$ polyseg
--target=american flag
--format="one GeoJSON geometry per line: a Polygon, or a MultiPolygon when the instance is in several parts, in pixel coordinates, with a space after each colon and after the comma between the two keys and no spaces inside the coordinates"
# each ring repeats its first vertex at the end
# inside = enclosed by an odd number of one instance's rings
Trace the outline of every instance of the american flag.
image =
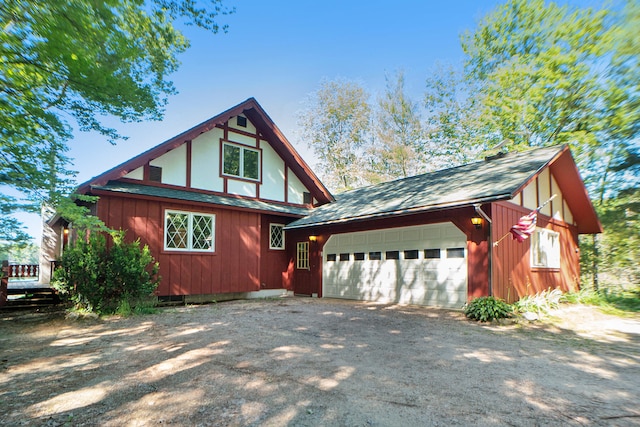
{"type": "Polygon", "coordinates": [[[510,232],[513,236],[513,239],[519,241],[517,242],[522,242],[528,238],[535,230],[537,222],[537,214],[538,210],[537,209],[526,215],[521,217],[517,224],[511,227],[510,232]]]}

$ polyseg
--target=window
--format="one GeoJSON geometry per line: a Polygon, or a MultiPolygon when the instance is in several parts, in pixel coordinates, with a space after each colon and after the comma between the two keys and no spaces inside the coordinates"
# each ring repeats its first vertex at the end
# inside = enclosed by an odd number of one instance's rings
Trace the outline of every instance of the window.
{"type": "Polygon", "coordinates": [[[215,248],[215,241],[214,237],[215,225],[215,215],[166,210],[165,213],[164,250],[190,251],[214,252],[215,248]]]}
{"type": "Polygon", "coordinates": [[[381,260],[381,252],[369,252],[369,260],[381,260]]]}
{"type": "Polygon", "coordinates": [[[404,253],[404,259],[417,259],[419,258],[419,254],[418,250],[405,250],[404,253]]]}
{"type": "Polygon", "coordinates": [[[551,268],[560,269],[560,238],[559,233],[551,230],[537,227],[533,234],[531,236],[531,266],[534,268],[551,268]]]}
{"type": "Polygon", "coordinates": [[[309,263],[309,242],[297,242],[297,260],[296,264],[298,269],[305,269],[310,270],[309,263]]]}
{"type": "Polygon", "coordinates": [[[241,116],[237,116],[237,126],[240,127],[247,127],[247,121],[246,117],[241,116]]]}
{"type": "Polygon", "coordinates": [[[365,259],[365,253],[361,252],[358,252],[354,253],[354,260],[359,261],[364,261],[365,259]]]}
{"type": "Polygon", "coordinates": [[[149,180],[155,182],[162,182],[162,167],[154,166],[150,165],[149,168],[149,180]]]}
{"type": "Polygon", "coordinates": [[[348,253],[340,253],[339,256],[339,260],[342,261],[349,261],[350,259],[350,254],[348,253]]]}
{"type": "Polygon", "coordinates": [[[256,149],[239,145],[227,143],[223,143],[223,174],[236,177],[253,180],[260,180],[260,151],[256,149]]]}
{"type": "Polygon", "coordinates": [[[330,262],[335,262],[336,260],[336,254],[328,254],[327,257],[327,261],[330,262]]]}
{"type": "Polygon", "coordinates": [[[311,193],[307,192],[303,192],[303,203],[306,204],[312,204],[313,199],[312,198],[311,193]]]}
{"type": "Polygon", "coordinates": [[[390,260],[398,260],[399,258],[399,251],[386,251],[385,255],[385,259],[390,260]]]}
{"type": "Polygon", "coordinates": [[[438,259],[441,257],[439,248],[435,248],[437,249],[425,249],[424,251],[424,255],[425,259],[438,259]]]}
{"type": "Polygon", "coordinates": [[[284,230],[284,224],[270,224],[270,249],[283,250],[285,249],[284,230]]]}
{"type": "Polygon", "coordinates": [[[446,248],[447,258],[464,258],[464,248],[446,248]]]}

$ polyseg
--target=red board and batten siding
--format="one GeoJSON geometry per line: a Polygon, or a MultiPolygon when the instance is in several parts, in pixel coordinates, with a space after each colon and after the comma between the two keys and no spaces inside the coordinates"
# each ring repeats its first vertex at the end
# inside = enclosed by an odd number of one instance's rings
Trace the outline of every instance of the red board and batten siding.
{"type": "MultiPolygon", "coordinates": [[[[579,259],[577,227],[551,218],[545,215],[538,214],[538,227],[552,229],[560,234],[560,259],[561,269],[531,268],[530,263],[530,238],[519,244],[509,236],[493,248],[493,277],[492,286],[494,295],[508,301],[513,302],[526,295],[532,295],[550,289],[558,288],[565,292],[572,290],[576,290],[579,285],[579,259]]],[[[530,210],[508,202],[497,202],[492,204],[492,217],[493,225],[492,240],[496,241],[508,232],[513,225],[524,215],[528,214],[530,210]]]]}
{"type": "Polygon", "coordinates": [[[287,288],[287,275],[289,258],[287,253],[287,249],[286,232],[285,235],[285,250],[270,249],[270,224],[286,224],[294,219],[267,215],[262,215],[261,236],[262,245],[260,261],[261,277],[260,285],[262,289],[274,289],[287,288]]]}
{"type": "Polygon", "coordinates": [[[275,217],[263,219],[260,213],[206,207],[138,198],[126,198],[102,195],[98,203],[97,213],[110,228],[127,230],[127,239],[132,240],[139,238],[142,244],[148,244],[153,255],[160,264],[161,283],[156,292],[159,296],[180,295],[200,295],[256,291],[262,288],[282,288],[283,275],[287,268],[287,255],[282,251],[268,251],[268,222],[283,223],[275,217]],[[187,253],[164,250],[164,213],[166,209],[215,214],[215,253],[203,253],[193,252],[187,253]],[[267,249],[261,255],[261,241],[265,243],[267,249]]]}
{"type": "Polygon", "coordinates": [[[467,236],[468,270],[468,299],[488,295],[488,260],[487,229],[486,224],[479,230],[472,225],[470,218],[476,214],[472,207],[464,207],[455,209],[430,212],[403,216],[398,215],[385,218],[337,225],[324,226],[317,229],[288,230],[287,238],[290,278],[294,292],[298,294],[308,295],[315,293],[322,297],[322,261],[323,247],[330,236],[334,234],[418,225],[450,221],[460,229],[467,236]],[[316,236],[316,242],[310,242],[310,270],[304,270],[296,269],[295,261],[296,257],[296,242],[309,241],[309,236],[316,236]]]}

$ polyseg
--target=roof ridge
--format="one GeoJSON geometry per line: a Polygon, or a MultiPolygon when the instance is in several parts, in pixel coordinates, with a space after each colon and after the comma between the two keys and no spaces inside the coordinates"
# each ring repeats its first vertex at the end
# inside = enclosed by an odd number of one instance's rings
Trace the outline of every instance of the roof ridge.
{"type": "Polygon", "coordinates": [[[525,154],[528,155],[536,151],[547,150],[551,151],[553,149],[560,151],[567,144],[562,144],[553,146],[535,147],[527,150],[507,152],[504,156],[479,159],[453,166],[406,177],[396,178],[391,180],[356,188],[337,194],[338,198],[357,191],[369,189],[403,181],[414,180],[429,175],[433,175],[441,173],[450,173],[456,169],[481,164],[486,164],[492,162],[505,161],[503,160],[513,159],[525,154]]]}

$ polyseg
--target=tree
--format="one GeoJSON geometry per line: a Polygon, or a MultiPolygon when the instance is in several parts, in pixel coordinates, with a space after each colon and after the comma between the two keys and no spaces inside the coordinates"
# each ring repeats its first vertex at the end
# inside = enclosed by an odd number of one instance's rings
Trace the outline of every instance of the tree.
{"type": "Polygon", "coordinates": [[[480,151],[496,144],[499,137],[496,133],[485,129],[481,117],[480,111],[481,98],[478,91],[476,81],[466,78],[462,69],[458,68],[451,64],[438,64],[432,71],[426,82],[426,89],[424,97],[424,102],[426,109],[426,132],[428,148],[435,158],[434,168],[448,167],[467,162],[475,158],[480,151]]]}
{"type": "Polygon", "coordinates": [[[638,83],[640,76],[637,45],[629,44],[628,35],[638,30],[631,25],[638,22],[638,6],[630,2],[620,11],[604,8],[598,10],[559,5],[541,0],[509,0],[484,18],[473,32],[463,35],[462,44],[467,57],[466,70],[468,77],[478,83],[482,119],[486,123],[481,128],[508,142],[507,148],[514,149],[570,143],[592,194],[606,195],[614,181],[612,167],[630,145],[638,143],[640,115],[638,83]]]}
{"type": "Polygon", "coordinates": [[[595,205],[604,231],[596,246],[587,239],[580,242],[581,248],[581,254],[582,274],[585,282],[594,280],[596,273],[602,275],[602,284],[606,286],[637,286],[640,282],[640,267],[637,261],[640,257],[640,188],[622,190],[615,196],[595,205]],[[598,271],[594,271],[593,265],[598,266],[598,271]]]}
{"type": "Polygon", "coordinates": [[[338,79],[331,81],[324,81],[318,90],[309,97],[306,109],[299,114],[298,123],[302,130],[302,135],[321,161],[320,166],[321,172],[328,186],[338,192],[361,186],[363,182],[362,174],[363,166],[361,161],[362,149],[366,143],[370,130],[370,121],[371,109],[368,101],[369,95],[365,89],[357,83],[343,79],[338,79]]]}
{"type": "Polygon", "coordinates": [[[408,177],[425,171],[426,167],[427,152],[421,122],[421,116],[418,104],[410,99],[405,89],[405,81],[403,72],[398,72],[395,81],[386,78],[386,90],[384,94],[378,101],[374,124],[376,140],[369,150],[369,164],[370,172],[369,181],[377,181],[408,177]]]}
{"type": "MultiPolygon", "coordinates": [[[[68,169],[67,142],[73,135],[73,123],[82,131],[95,131],[113,142],[125,138],[114,129],[103,124],[105,118],[114,117],[124,122],[161,119],[168,97],[176,92],[168,76],[179,67],[178,55],[189,47],[188,41],[172,24],[179,19],[216,33],[220,28],[216,22],[218,15],[233,12],[222,7],[221,0],[208,0],[208,8],[198,7],[193,0],[109,0],[94,2],[83,0],[51,1],[21,0],[6,0],[0,3],[0,20],[3,30],[0,34],[0,184],[3,188],[2,207],[11,213],[21,210],[39,211],[41,203],[57,205],[74,186],[74,173],[68,169]]],[[[15,222],[0,222],[0,240],[20,240],[24,235],[11,235],[15,222]]]]}

